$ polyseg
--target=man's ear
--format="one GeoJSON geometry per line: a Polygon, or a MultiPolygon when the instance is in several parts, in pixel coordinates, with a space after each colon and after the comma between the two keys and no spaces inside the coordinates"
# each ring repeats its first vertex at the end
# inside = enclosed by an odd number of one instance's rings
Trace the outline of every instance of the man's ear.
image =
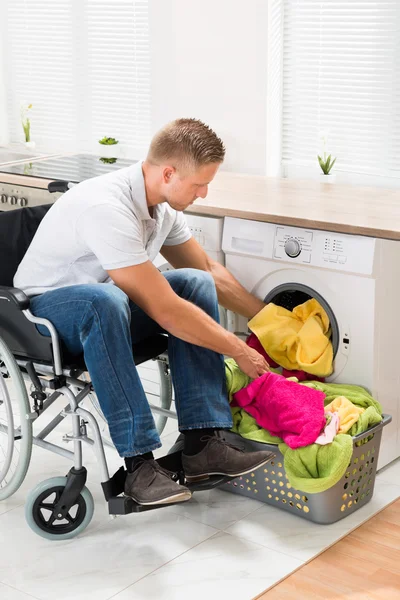
{"type": "Polygon", "coordinates": [[[163,170],[163,179],[164,183],[169,183],[172,177],[176,170],[174,167],[170,166],[166,166],[163,170]]]}

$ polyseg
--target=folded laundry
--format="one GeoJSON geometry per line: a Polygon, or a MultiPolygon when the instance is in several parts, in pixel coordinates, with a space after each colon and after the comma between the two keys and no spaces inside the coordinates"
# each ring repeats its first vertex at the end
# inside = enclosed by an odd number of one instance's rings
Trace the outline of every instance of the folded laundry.
{"type": "Polygon", "coordinates": [[[365,409],[355,405],[344,396],[339,396],[325,407],[325,412],[338,413],[340,424],[338,433],[347,433],[354,423],[356,423],[360,416],[365,410],[365,409]]]}
{"type": "Polygon", "coordinates": [[[325,425],[324,402],[324,394],[315,390],[312,395],[309,389],[274,373],[268,372],[255,380],[246,387],[233,394],[232,404],[243,408],[256,419],[256,422],[274,436],[280,437],[292,448],[296,448],[314,443],[325,425]]]}
{"type": "Polygon", "coordinates": [[[313,298],[294,308],[292,312],[282,307],[271,303],[264,307],[249,323],[249,328],[257,337],[265,351],[273,360],[284,368],[290,370],[301,370],[319,377],[324,377],[330,375],[332,371],[333,355],[333,348],[330,339],[330,325],[328,316],[320,304],[313,298]]]}

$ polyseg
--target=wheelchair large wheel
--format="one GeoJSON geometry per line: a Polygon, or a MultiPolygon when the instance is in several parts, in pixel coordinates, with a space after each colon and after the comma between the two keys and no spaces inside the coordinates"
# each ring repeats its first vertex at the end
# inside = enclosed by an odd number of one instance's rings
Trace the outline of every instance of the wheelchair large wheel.
{"type": "Polygon", "coordinates": [[[52,513],[64,490],[67,481],[67,477],[53,477],[42,482],[35,487],[29,494],[25,507],[25,516],[28,524],[33,531],[43,538],[51,540],[65,540],[75,537],[85,530],[89,524],[93,516],[94,510],[94,503],[92,495],[85,486],[80,493],[75,505],[71,507],[65,518],[53,518],[52,513]]]}
{"type": "Polygon", "coordinates": [[[22,483],[28,470],[32,451],[32,421],[28,418],[30,407],[27,391],[21,372],[12,354],[2,338],[0,338],[0,500],[6,499],[16,492],[22,483]]]}

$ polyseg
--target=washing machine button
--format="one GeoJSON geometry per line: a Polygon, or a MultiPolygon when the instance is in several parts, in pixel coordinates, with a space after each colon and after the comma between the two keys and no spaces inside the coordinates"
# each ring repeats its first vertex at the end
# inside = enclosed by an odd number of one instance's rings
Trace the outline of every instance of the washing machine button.
{"type": "Polygon", "coordinates": [[[301,251],[301,246],[298,240],[294,238],[289,238],[285,243],[284,248],[287,255],[292,258],[295,258],[300,255],[301,251]]]}

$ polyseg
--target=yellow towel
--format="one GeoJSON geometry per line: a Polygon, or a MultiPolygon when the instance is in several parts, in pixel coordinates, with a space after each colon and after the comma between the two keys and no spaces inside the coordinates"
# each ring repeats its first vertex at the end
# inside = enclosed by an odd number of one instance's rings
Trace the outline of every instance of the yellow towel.
{"type": "Polygon", "coordinates": [[[332,373],[333,353],[332,344],[330,340],[330,325],[328,316],[322,306],[313,298],[294,308],[293,312],[271,303],[262,309],[249,323],[249,328],[257,337],[268,355],[281,366],[290,370],[302,370],[320,377],[326,377],[332,373]]]}
{"type": "Polygon", "coordinates": [[[325,407],[325,412],[337,412],[339,415],[340,423],[340,427],[337,433],[347,433],[353,425],[355,423],[358,421],[359,417],[366,409],[359,407],[355,405],[349,400],[343,396],[339,396],[325,407]]]}

